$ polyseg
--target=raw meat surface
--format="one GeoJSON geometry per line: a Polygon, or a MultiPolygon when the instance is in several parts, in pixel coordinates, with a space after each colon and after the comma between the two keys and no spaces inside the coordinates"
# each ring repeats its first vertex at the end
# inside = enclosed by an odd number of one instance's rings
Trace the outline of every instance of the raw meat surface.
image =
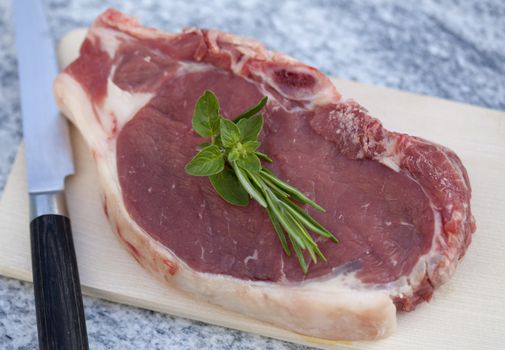
{"type": "Polygon", "coordinates": [[[336,234],[342,243],[338,245],[322,238],[318,243],[329,262],[310,266],[309,274],[305,277],[296,259],[285,256],[265,210],[255,203],[247,207],[232,206],[218,197],[207,178],[186,176],[184,166],[194,155],[197,145],[204,141],[191,131],[191,118],[196,101],[206,88],[215,91],[221,103],[223,115],[232,117],[257,101],[262,96],[253,85],[228,73],[213,69],[206,72],[187,74],[179,78],[170,79],[160,87],[155,98],[124,126],[119,136],[117,149],[119,178],[127,208],[135,221],[152,236],[168,247],[191,267],[199,271],[225,274],[244,279],[275,281],[283,279],[295,281],[324,275],[339,267],[358,270],[361,280],[378,283],[393,281],[411,270],[420,255],[426,253],[431,245],[434,223],[430,202],[418,184],[404,172],[397,173],[374,161],[355,161],[340,155],[333,142],[326,140],[309,125],[313,116],[308,112],[288,113],[281,109],[267,108],[265,115],[266,124],[262,136],[265,141],[260,150],[270,155],[274,161],[272,168],[275,173],[318,201],[326,209],[327,213],[310,212],[326,227],[336,234]],[[232,91],[242,91],[245,95],[237,95],[232,91]]]}
{"type": "Polygon", "coordinates": [[[235,311],[302,333],[333,339],[371,339],[386,336],[395,328],[394,304],[400,310],[412,310],[420,302],[430,299],[435,288],[449,279],[471,240],[475,225],[470,209],[470,186],[466,172],[456,154],[442,146],[414,137],[388,131],[356,102],[342,99],[329,79],[318,71],[281,54],[268,51],[257,42],[216,31],[188,29],[177,35],[141,27],[134,19],[109,9],[96,20],[81,48],[80,55],[56,80],[55,93],[62,110],[79,128],[87,140],[97,164],[104,192],[104,208],[114,230],[124,245],[143,266],[168,283],[191,294],[235,311]],[[184,165],[191,159],[202,140],[191,128],[191,116],[196,101],[206,88],[213,90],[219,98],[223,115],[229,119],[268,94],[261,150],[271,156],[275,162],[270,167],[277,175],[300,189],[327,209],[326,213],[310,212],[342,241],[338,245],[318,237],[317,241],[329,262],[311,265],[307,275],[303,274],[295,258],[285,257],[265,210],[253,202],[246,208],[229,205],[218,197],[207,179],[185,175],[184,165]]]}

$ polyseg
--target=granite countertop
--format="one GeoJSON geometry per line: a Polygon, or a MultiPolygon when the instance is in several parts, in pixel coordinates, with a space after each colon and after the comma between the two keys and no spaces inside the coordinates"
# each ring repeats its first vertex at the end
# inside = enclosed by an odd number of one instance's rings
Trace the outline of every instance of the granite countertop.
{"type": "MultiPolygon", "coordinates": [[[[163,1],[145,0],[125,2],[117,0],[113,1],[85,0],[79,1],[54,0],[44,1],[55,41],[71,29],[88,25],[101,11],[110,6],[139,17],[142,23],[174,32],[185,26],[215,28],[259,39],[271,48],[288,54],[318,68],[332,76],[401,89],[498,109],[505,110],[505,5],[504,1],[456,0],[449,1],[419,0],[414,2],[398,0],[368,1],[315,1],[311,0],[278,2],[220,0],[216,1],[163,1]]],[[[306,349],[304,347],[175,317],[86,297],[84,302],[91,348],[96,349],[194,349],[306,349]]],[[[22,136],[16,60],[10,0],[0,0],[0,194],[3,189],[22,136]]],[[[34,349],[37,345],[32,284],[0,277],[0,349],[34,349]]]]}

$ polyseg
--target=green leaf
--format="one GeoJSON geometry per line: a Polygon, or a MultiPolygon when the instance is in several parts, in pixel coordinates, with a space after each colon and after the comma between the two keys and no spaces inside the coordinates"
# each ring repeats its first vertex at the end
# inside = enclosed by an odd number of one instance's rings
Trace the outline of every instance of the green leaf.
{"type": "Polygon", "coordinates": [[[261,152],[257,151],[255,152],[256,154],[259,158],[264,160],[270,163],[274,162],[273,161],[269,156],[261,152]]]}
{"type": "Polygon", "coordinates": [[[247,175],[246,171],[241,169],[236,163],[237,162],[232,162],[232,166],[239,181],[247,192],[251,195],[251,197],[257,201],[262,207],[266,208],[267,204],[263,196],[253,185],[248,178],[247,175]]]}
{"type": "Polygon", "coordinates": [[[228,160],[229,162],[238,161],[236,160],[240,159],[241,155],[237,148],[235,148],[235,147],[231,149],[228,154],[228,160]]]}
{"type": "MultiPolygon", "coordinates": [[[[246,161],[252,161],[250,160],[246,160],[247,158],[256,157],[255,152],[256,148],[259,147],[260,143],[256,141],[248,141],[244,143],[238,142],[229,150],[228,157],[228,161],[235,161],[239,160],[246,161]]],[[[259,172],[260,168],[258,168],[255,172],[259,172]]],[[[259,164],[261,168],[261,164],[258,157],[259,164]]]]}
{"type": "Polygon", "coordinates": [[[265,197],[267,201],[268,205],[272,210],[274,214],[278,219],[280,223],[283,228],[288,234],[288,236],[293,238],[296,243],[303,249],[306,247],[303,241],[300,237],[300,233],[298,232],[297,228],[281,210],[278,205],[278,200],[270,189],[265,188],[265,197]]]}
{"type": "Polygon", "coordinates": [[[317,245],[317,243],[314,248],[313,248],[318,256],[325,262],[327,262],[327,258],[325,256],[321,251],[317,245]]]}
{"type": "Polygon", "coordinates": [[[261,130],[263,126],[263,117],[260,115],[256,115],[251,117],[242,119],[238,121],[237,125],[241,132],[241,137],[242,135],[241,141],[256,141],[261,130]]]}
{"type": "Polygon", "coordinates": [[[273,182],[282,189],[287,192],[303,204],[307,204],[320,211],[325,213],[325,209],[320,206],[305,195],[300,191],[288,184],[279,179],[275,176],[269,171],[262,170],[261,175],[266,177],[273,182]]]}
{"type": "Polygon", "coordinates": [[[257,175],[257,173],[252,172],[246,169],[245,168],[246,174],[247,172],[248,177],[256,187],[258,189],[263,192],[266,186],[262,179],[257,175]]]}
{"type": "Polygon", "coordinates": [[[240,130],[236,124],[229,120],[225,119],[221,119],[220,126],[220,133],[221,141],[224,147],[233,147],[236,143],[240,141],[241,137],[240,130]]]}
{"type": "Polygon", "coordinates": [[[219,147],[223,147],[221,140],[221,139],[220,135],[217,135],[214,139],[214,140],[213,144],[217,145],[219,147]]]}
{"type": "Polygon", "coordinates": [[[317,258],[314,252],[314,248],[317,248],[317,245],[313,239],[309,234],[303,225],[294,217],[288,212],[284,212],[285,215],[288,216],[291,221],[297,228],[299,233],[300,233],[300,237],[304,242],[307,249],[314,263],[317,263],[317,258]]]}
{"type": "Polygon", "coordinates": [[[220,172],[224,169],[224,158],[219,148],[215,145],[211,145],[204,148],[198,153],[195,156],[186,166],[185,169],[188,174],[195,176],[208,176],[216,174],[220,172]]]}
{"type": "Polygon", "coordinates": [[[267,211],[270,219],[277,234],[281,243],[281,245],[283,249],[287,256],[291,256],[291,252],[288,245],[285,235],[285,234],[278,220],[275,216],[270,207],[267,207],[267,211]]]}
{"type": "Polygon", "coordinates": [[[330,239],[336,243],[338,243],[337,238],[329,231],[325,228],[301,208],[289,200],[282,201],[282,205],[289,211],[310,230],[321,235],[322,236],[330,239]]]}
{"type": "Polygon", "coordinates": [[[223,199],[231,204],[241,206],[247,206],[249,202],[249,196],[238,180],[234,172],[229,167],[225,167],[223,171],[217,174],[210,176],[211,183],[216,191],[223,199]]]}
{"type": "Polygon", "coordinates": [[[254,154],[248,154],[246,157],[238,159],[237,163],[240,167],[253,173],[259,173],[259,172],[261,168],[261,164],[259,158],[254,154]]]}
{"type": "Polygon", "coordinates": [[[221,118],[219,114],[219,103],[217,97],[213,92],[206,90],[202,96],[198,100],[196,104],[192,120],[192,127],[201,137],[211,137],[215,136],[219,133],[220,121],[221,118]]]}
{"type": "Polygon", "coordinates": [[[271,181],[264,177],[261,177],[261,178],[265,184],[269,186],[269,187],[277,196],[285,199],[289,197],[289,194],[288,194],[271,182],[271,181]]]}
{"type": "Polygon", "coordinates": [[[300,266],[301,266],[304,273],[305,274],[307,274],[308,270],[308,267],[302,252],[300,246],[297,245],[291,236],[288,236],[292,245],[299,262],[300,266]]]}
{"type": "Polygon", "coordinates": [[[243,147],[247,153],[256,153],[256,149],[260,146],[260,142],[256,141],[248,141],[243,143],[243,147]]]}
{"type": "Polygon", "coordinates": [[[234,119],[235,124],[236,123],[240,120],[244,118],[247,118],[255,115],[266,105],[268,98],[269,97],[265,96],[258,102],[258,104],[246,111],[242,113],[234,119]]]}

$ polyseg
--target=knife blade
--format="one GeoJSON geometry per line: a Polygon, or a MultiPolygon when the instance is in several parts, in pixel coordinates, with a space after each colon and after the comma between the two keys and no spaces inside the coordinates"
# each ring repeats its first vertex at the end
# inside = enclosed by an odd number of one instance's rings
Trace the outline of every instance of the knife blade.
{"type": "Polygon", "coordinates": [[[74,167],[68,125],[59,113],[52,94],[53,81],[58,72],[58,66],[50,32],[40,0],[13,0],[17,50],[26,163],[30,204],[30,227],[33,279],[39,343],[39,349],[88,349],[88,344],[80,284],[70,222],[66,206],[64,192],[65,177],[74,174],[74,167]]]}

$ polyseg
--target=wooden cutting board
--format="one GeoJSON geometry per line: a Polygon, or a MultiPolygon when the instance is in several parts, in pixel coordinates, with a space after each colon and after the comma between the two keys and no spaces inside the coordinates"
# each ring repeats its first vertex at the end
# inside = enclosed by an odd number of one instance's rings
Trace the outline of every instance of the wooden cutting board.
{"type": "MultiPolygon", "coordinates": [[[[121,246],[111,231],[103,214],[98,192],[94,166],[86,145],[76,130],[72,130],[77,173],[67,180],[67,197],[72,221],[83,292],[92,296],[280,339],[327,349],[478,349],[497,349],[502,344],[505,327],[505,216],[505,113],[424,96],[334,79],[335,84],[344,96],[351,96],[368,108],[372,115],[380,118],[387,128],[423,137],[450,147],[460,156],[468,170],[473,189],[472,205],[478,226],[473,242],[452,280],[438,290],[430,304],[421,304],[415,312],[399,314],[397,333],[387,339],[374,342],[336,342],[306,337],[274,327],[193,299],[162,284],[145,272],[121,246]]],[[[0,274],[31,282],[28,218],[28,203],[23,150],[21,146],[0,203],[0,274]]]]}

